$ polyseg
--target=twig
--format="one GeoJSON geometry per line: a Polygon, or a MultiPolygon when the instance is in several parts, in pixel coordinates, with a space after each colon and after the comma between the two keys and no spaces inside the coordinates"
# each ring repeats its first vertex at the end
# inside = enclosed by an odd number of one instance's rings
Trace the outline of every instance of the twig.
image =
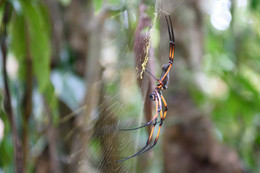
{"type": "Polygon", "coordinates": [[[6,114],[8,117],[9,121],[11,125],[13,141],[14,148],[15,168],[15,172],[18,173],[22,173],[23,171],[22,156],[22,152],[21,148],[20,141],[17,131],[16,124],[13,113],[11,103],[11,98],[8,83],[8,79],[6,67],[7,55],[7,49],[6,42],[7,32],[6,28],[10,18],[11,12],[11,5],[7,2],[6,1],[4,12],[2,26],[0,33],[1,37],[1,45],[3,61],[3,69],[2,67],[3,73],[4,84],[5,96],[5,108],[6,114]]]}
{"type": "Polygon", "coordinates": [[[51,170],[49,171],[57,173],[61,173],[61,171],[58,157],[57,150],[58,152],[56,145],[56,132],[54,127],[53,126],[53,118],[51,110],[45,98],[44,99],[44,104],[47,114],[49,118],[49,120],[47,130],[47,139],[49,146],[49,150],[50,160],[51,170]]]}
{"type": "Polygon", "coordinates": [[[28,162],[29,144],[29,134],[28,136],[29,130],[29,126],[28,122],[32,111],[32,89],[33,85],[32,83],[33,79],[32,64],[32,60],[30,50],[30,40],[29,36],[28,25],[26,21],[24,27],[25,25],[26,49],[26,79],[25,94],[23,100],[24,100],[23,103],[24,104],[23,109],[23,130],[22,134],[23,134],[22,138],[23,158],[23,165],[25,169],[24,171],[26,172],[27,162],[28,162]]]}

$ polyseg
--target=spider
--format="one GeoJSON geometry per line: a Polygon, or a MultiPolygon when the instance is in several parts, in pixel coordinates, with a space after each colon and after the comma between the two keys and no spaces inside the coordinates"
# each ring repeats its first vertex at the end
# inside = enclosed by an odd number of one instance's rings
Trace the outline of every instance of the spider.
{"type": "Polygon", "coordinates": [[[168,31],[170,43],[169,41],[169,60],[168,64],[162,65],[162,73],[159,80],[158,78],[157,78],[153,75],[147,70],[145,71],[150,75],[154,78],[154,79],[158,81],[158,83],[154,90],[150,95],[150,99],[151,99],[156,102],[156,112],[152,119],[147,123],[141,126],[135,128],[127,129],[120,129],[120,131],[127,131],[139,129],[147,126],[152,125],[152,128],[145,146],[136,153],[133,155],[122,159],[114,162],[121,162],[142,154],[148,151],[154,147],[157,143],[159,138],[161,127],[166,117],[167,111],[168,110],[167,103],[163,95],[162,94],[162,89],[167,89],[168,84],[169,80],[169,72],[173,64],[174,56],[175,44],[175,40],[172,26],[172,22],[170,16],[171,15],[165,15],[168,31]],[[159,126],[156,137],[152,145],[150,145],[151,143],[154,132],[154,130],[157,124],[159,124],[159,126]],[[164,113],[162,110],[162,104],[163,102],[165,108],[164,113]],[[157,120],[159,114],[160,115],[160,119],[159,123],[157,120]]]}

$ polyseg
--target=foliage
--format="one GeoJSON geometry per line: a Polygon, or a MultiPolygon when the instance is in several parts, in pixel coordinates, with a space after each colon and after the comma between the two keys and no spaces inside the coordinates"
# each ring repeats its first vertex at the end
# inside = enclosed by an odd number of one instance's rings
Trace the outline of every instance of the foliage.
{"type": "Polygon", "coordinates": [[[238,151],[246,166],[248,168],[256,172],[260,169],[258,161],[259,159],[258,148],[260,147],[258,139],[259,139],[259,125],[258,121],[260,117],[260,86],[259,74],[260,62],[260,52],[255,50],[260,46],[259,27],[260,26],[256,16],[259,16],[259,11],[254,11],[257,7],[257,1],[252,1],[252,7],[253,11],[248,10],[245,12],[241,13],[241,9],[237,6],[234,7],[235,9],[233,16],[232,23],[229,29],[221,33],[208,25],[208,33],[206,39],[206,55],[204,59],[204,68],[207,75],[212,78],[221,80],[217,83],[218,87],[225,86],[219,89],[222,90],[223,94],[217,94],[216,96],[212,97],[205,95],[207,103],[212,105],[212,117],[216,125],[216,129],[219,134],[219,139],[226,143],[238,151]],[[250,20],[253,20],[251,24],[250,20]]]}
{"type": "MultiPolygon", "coordinates": [[[[224,31],[218,31],[210,24],[209,19],[205,19],[205,50],[202,68],[209,81],[207,88],[213,87],[211,92],[193,89],[190,90],[196,102],[203,108],[209,111],[216,127],[215,131],[219,141],[235,149],[239,154],[248,169],[254,171],[260,170],[259,160],[260,136],[259,132],[260,128],[260,73],[260,31],[260,1],[252,0],[243,11],[234,5],[231,27],[224,31]]],[[[54,50],[51,44],[51,36],[53,31],[50,11],[41,0],[9,0],[13,8],[13,13],[8,28],[8,44],[9,58],[13,56],[17,61],[19,65],[18,75],[14,79],[10,77],[10,86],[14,105],[13,105],[19,125],[18,130],[22,129],[21,116],[23,108],[23,98],[25,94],[28,57],[31,58],[33,73],[33,115],[28,122],[30,138],[30,151],[35,159],[44,151],[47,144],[46,130],[49,121],[46,109],[46,103],[50,108],[55,127],[61,124],[59,114],[59,103],[63,103],[74,113],[81,105],[84,99],[86,88],[90,85],[84,77],[77,74],[75,69],[78,53],[67,41],[58,53],[59,57],[51,57],[54,50]],[[51,67],[52,58],[57,61],[55,68],[51,67]]],[[[98,81],[104,85],[104,90],[100,97],[108,100],[110,111],[123,121],[141,119],[143,104],[140,92],[136,85],[134,73],[133,46],[134,34],[138,19],[138,1],[97,0],[93,1],[94,17],[98,16],[102,11],[103,7],[108,7],[112,16],[104,22],[104,31],[102,39],[102,57],[100,61],[102,65],[102,81],[98,81]]],[[[0,110],[0,119],[4,124],[4,136],[0,143],[0,172],[12,172],[14,164],[12,138],[10,125],[3,110],[0,110]]],[[[156,156],[155,161],[150,161],[150,172],[160,172],[163,168],[161,152],[162,145],[154,149],[156,156]]],[[[102,155],[101,150],[103,143],[95,137],[90,143],[90,151],[97,161],[102,155]]],[[[154,33],[155,49],[159,46],[159,24],[156,20],[154,33]]],[[[154,1],[149,1],[148,15],[153,19],[155,10],[153,5],[154,1]]],[[[88,118],[94,122],[99,118],[96,112],[101,110],[106,106],[102,105],[88,118]]],[[[60,0],[64,12],[73,2],[69,0],[60,0]]],[[[137,147],[141,147],[146,142],[143,140],[135,142],[137,147]]],[[[189,80],[192,75],[182,74],[182,80],[189,80]]],[[[31,159],[29,164],[33,173],[35,160],[31,159]]],[[[130,141],[130,136],[137,136],[134,132],[122,139],[130,141]]],[[[145,139],[146,134],[143,130],[139,135],[145,139]]],[[[0,8],[0,17],[2,18],[4,8],[0,8]]],[[[0,86],[3,90],[3,83],[1,77],[0,86]]],[[[2,93],[0,93],[0,101],[3,102],[2,93]]],[[[67,147],[61,146],[58,152],[67,147]]]]}

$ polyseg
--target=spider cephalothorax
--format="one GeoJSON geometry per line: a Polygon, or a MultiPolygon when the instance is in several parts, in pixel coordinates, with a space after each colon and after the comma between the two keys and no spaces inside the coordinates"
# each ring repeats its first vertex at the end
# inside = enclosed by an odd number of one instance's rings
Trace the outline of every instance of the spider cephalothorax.
{"type": "Polygon", "coordinates": [[[167,89],[169,80],[169,73],[167,73],[167,75],[166,72],[167,72],[170,66],[170,64],[168,64],[164,65],[166,64],[162,65],[162,73],[160,79],[161,80],[162,80],[163,85],[163,89],[167,89]],[[166,74],[166,76],[163,81],[162,79],[165,75],[165,73],[166,74]]]}
{"type": "Polygon", "coordinates": [[[127,129],[119,129],[122,131],[126,131],[139,129],[148,126],[152,125],[152,128],[148,139],[145,146],[141,149],[135,154],[129,157],[124,158],[121,160],[115,162],[119,162],[124,161],[126,160],[142,154],[153,148],[156,144],[159,138],[161,127],[166,117],[167,111],[168,109],[166,101],[164,98],[161,90],[163,89],[167,89],[169,80],[169,72],[173,64],[174,53],[175,47],[175,40],[172,25],[171,19],[169,15],[165,16],[167,24],[169,37],[170,39],[169,46],[170,44],[169,57],[169,63],[165,65],[162,66],[162,73],[159,79],[154,76],[147,70],[145,71],[150,75],[156,80],[158,81],[158,83],[154,90],[150,95],[151,100],[155,101],[156,112],[152,119],[150,121],[143,125],[135,128],[127,129]],[[156,125],[160,125],[159,126],[156,137],[152,145],[150,145],[153,137],[154,131],[156,125]],[[160,120],[158,123],[157,119],[160,114],[160,120]],[[163,112],[162,108],[162,105],[164,105],[165,109],[163,112]]]}

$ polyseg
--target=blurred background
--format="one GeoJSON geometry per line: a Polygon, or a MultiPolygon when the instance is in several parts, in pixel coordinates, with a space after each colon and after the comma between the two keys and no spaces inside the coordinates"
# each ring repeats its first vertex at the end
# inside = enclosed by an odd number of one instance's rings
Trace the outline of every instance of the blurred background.
{"type": "Polygon", "coordinates": [[[1,47],[0,100],[1,104],[0,117],[0,173],[18,172],[55,173],[77,172],[106,173],[118,172],[181,173],[221,173],[260,172],[260,60],[260,0],[103,0],[0,0],[0,34],[1,47]],[[155,112],[155,104],[148,97],[157,83],[142,69],[146,68],[159,78],[161,74],[161,66],[168,63],[169,39],[165,18],[165,14],[170,14],[173,24],[176,46],[174,64],[170,72],[170,81],[167,90],[163,90],[163,94],[168,104],[168,112],[157,145],[151,150],[142,155],[120,163],[113,162],[135,153],[145,145],[150,131],[149,127],[133,131],[118,131],[119,128],[135,127],[149,121],[155,112]]]}

